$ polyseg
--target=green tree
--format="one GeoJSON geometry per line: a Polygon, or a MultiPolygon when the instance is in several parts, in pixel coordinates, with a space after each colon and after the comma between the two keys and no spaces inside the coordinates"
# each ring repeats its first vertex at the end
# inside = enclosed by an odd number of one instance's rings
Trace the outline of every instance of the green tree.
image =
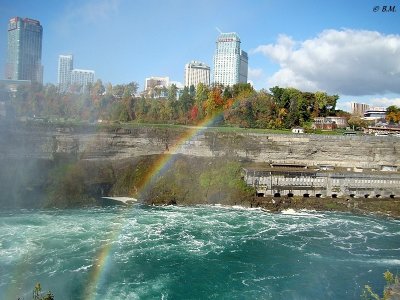
{"type": "Polygon", "coordinates": [[[92,86],[90,90],[90,93],[92,97],[96,96],[100,96],[104,94],[105,92],[105,88],[101,80],[102,79],[98,79],[92,86]]]}
{"type": "Polygon", "coordinates": [[[223,97],[224,101],[228,101],[229,99],[233,98],[232,89],[230,86],[226,86],[228,87],[225,87],[223,93],[223,97]]]}
{"type": "Polygon", "coordinates": [[[223,109],[224,101],[222,95],[222,88],[219,86],[215,86],[209,91],[207,100],[205,103],[205,109],[206,115],[210,116],[215,114],[219,112],[223,109]]]}
{"type": "Polygon", "coordinates": [[[177,99],[177,93],[178,89],[176,85],[175,84],[171,84],[168,89],[168,97],[167,97],[169,101],[176,101],[177,99]]]}
{"type": "Polygon", "coordinates": [[[316,91],[315,96],[314,111],[318,113],[314,114],[316,116],[326,116],[331,115],[334,113],[336,106],[337,101],[340,97],[337,95],[328,96],[325,92],[316,91]]]}
{"type": "Polygon", "coordinates": [[[387,111],[386,119],[388,122],[395,123],[399,123],[400,121],[400,107],[394,106],[396,105],[392,105],[388,107],[386,111],[387,111]]]}
{"type": "Polygon", "coordinates": [[[147,120],[147,117],[150,107],[147,103],[146,99],[144,98],[140,98],[142,99],[139,99],[136,106],[135,107],[135,114],[137,118],[140,122],[143,122],[147,120]]]}
{"type": "Polygon", "coordinates": [[[162,101],[160,109],[160,119],[169,123],[173,121],[174,117],[174,106],[173,102],[169,101],[162,101]]]}
{"type": "Polygon", "coordinates": [[[204,118],[205,114],[205,103],[208,97],[209,89],[207,86],[202,83],[199,83],[197,86],[196,90],[195,99],[195,105],[196,105],[198,109],[197,114],[197,120],[200,120],[204,118]]]}
{"type": "Polygon", "coordinates": [[[113,93],[113,88],[112,84],[108,82],[105,87],[105,91],[107,95],[112,95],[113,93]]]}
{"type": "Polygon", "coordinates": [[[288,92],[287,94],[287,89],[281,88],[277,86],[274,87],[269,89],[271,92],[275,102],[279,108],[284,108],[288,109],[290,104],[290,98],[288,92]]]}
{"type": "Polygon", "coordinates": [[[190,94],[189,89],[188,87],[184,87],[182,94],[179,99],[181,106],[182,110],[186,113],[188,112],[193,105],[194,100],[190,94]]]}
{"type": "Polygon", "coordinates": [[[274,128],[274,122],[278,115],[275,102],[274,103],[273,98],[270,94],[263,90],[261,90],[256,96],[253,102],[253,106],[255,122],[255,127],[260,128],[274,128]]]}
{"type": "Polygon", "coordinates": [[[287,128],[291,128],[300,124],[300,113],[298,105],[298,99],[297,97],[293,97],[290,102],[289,110],[287,115],[285,119],[285,127],[287,128]]]}
{"type": "Polygon", "coordinates": [[[112,92],[114,96],[115,97],[119,99],[121,99],[123,97],[125,89],[125,86],[120,84],[113,86],[112,92]]]}
{"type": "Polygon", "coordinates": [[[196,89],[194,85],[191,85],[189,88],[189,93],[193,100],[195,97],[196,93],[196,89]]]}
{"type": "Polygon", "coordinates": [[[237,83],[232,86],[232,97],[237,97],[240,95],[244,95],[248,96],[252,94],[254,91],[254,90],[250,83],[237,83]]]}
{"type": "Polygon", "coordinates": [[[353,127],[353,129],[360,129],[364,128],[368,126],[368,122],[362,119],[358,116],[352,116],[348,121],[349,126],[353,127]]]}
{"type": "Polygon", "coordinates": [[[134,97],[138,90],[139,84],[135,82],[130,82],[129,84],[123,85],[124,89],[122,97],[125,99],[127,98],[134,97]]]}

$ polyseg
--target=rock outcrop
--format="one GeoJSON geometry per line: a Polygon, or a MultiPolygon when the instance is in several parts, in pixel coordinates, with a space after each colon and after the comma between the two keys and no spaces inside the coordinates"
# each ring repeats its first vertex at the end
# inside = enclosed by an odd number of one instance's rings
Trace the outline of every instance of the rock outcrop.
{"type": "Polygon", "coordinates": [[[146,155],[169,153],[203,157],[231,157],[241,161],[287,163],[293,163],[310,165],[327,164],[344,167],[379,168],[380,165],[400,165],[400,137],[316,135],[311,134],[295,135],[253,133],[244,131],[236,132],[225,132],[209,129],[191,127],[185,128],[160,128],[147,126],[127,128],[119,127],[100,129],[94,126],[59,126],[48,124],[31,125],[23,124],[23,126],[14,127],[8,126],[0,129],[0,158],[33,158],[52,159],[58,156],[73,156],[78,159],[101,160],[115,160],[131,158],[146,155]]]}

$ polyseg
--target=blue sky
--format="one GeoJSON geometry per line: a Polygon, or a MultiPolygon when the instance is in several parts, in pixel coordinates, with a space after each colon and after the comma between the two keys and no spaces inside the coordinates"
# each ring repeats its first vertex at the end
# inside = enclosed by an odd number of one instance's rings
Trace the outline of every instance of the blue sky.
{"type": "Polygon", "coordinates": [[[74,54],[74,68],[91,69],[96,70],[96,78],[115,84],[136,81],[143,88],[145,78],[151,76],[169,76],[171,80],[182,82],[185,63],[195,59],[211,65],[219,29],[224,32],[237,32],[241,38],[243,50],[249,52],[249,79],[257,89],[267,89],[275,85],[295,87],[305,91],[321,90],[340,95],[339,108],[349,109],[349,101],[358,101],[383,106],[393,104],[400,105],[400,0],[355,0],[351,1],[337,0],[305,0],[301,1],[275,0],[207,0],[203,1],[179,0],[69,0],[62,1],[27,0],[2,0],[0,8],[0,63],[4,68],[6,52],[8,18],[16,16],[27,17],[39,20],[44,28],[42,57],[44,68],[44,82],[57,82],[57,63],[59,54],[74,54]],[[382,12],[383,6],[396,6],[396,12],[382,12]],[[374,13],[373,8],[379,6],[379,10],[374,13]]]}

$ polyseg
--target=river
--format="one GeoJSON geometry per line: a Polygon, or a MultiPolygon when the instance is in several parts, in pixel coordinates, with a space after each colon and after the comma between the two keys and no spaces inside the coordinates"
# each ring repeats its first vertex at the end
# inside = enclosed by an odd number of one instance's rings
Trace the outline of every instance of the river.
{"type": "Polygon", "coordinates": [[[364,285],[368,284],[381,293],[384,283],[382,273],[388,270],[398,274],[400,267],[400,221],[370,216],[357,216],[345,213],[302,212],[274,214],[255,209],[246,209],[238,207],[205,206],[191,207],[153,207],[137,205],[132,207],[113,207],[70,210],[32,210],[0,212],[0,299],[32,299],[32,291],[36,282],[40,282],[44,291],[51,290],[57,299],[359,299],[364,285]]]}

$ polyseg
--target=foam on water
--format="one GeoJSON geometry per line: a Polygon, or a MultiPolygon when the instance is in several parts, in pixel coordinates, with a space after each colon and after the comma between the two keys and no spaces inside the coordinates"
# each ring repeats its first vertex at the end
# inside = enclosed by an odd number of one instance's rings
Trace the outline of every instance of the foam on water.
{"type": "Polygon", "coordinates": [[[44,289],[51,289],[58,299],[83,299],[85,287],[98,261],[99,253],[105,245],[109,245],[107,266],[96,286],[89,290],[92,299],[190,299],[217,298],[240,299],[246,298],[303,299],[350,299],[359,298],[363,284],[381,284],[383,272],[387,269],[396,271],[400,264],[400,223],[396,220],[381,219],[343,214],[302,211],[286,214],[269,214],[258,209],[232,208],[221,206],[179,207],[158,207],[110,208],[91,210],[56,211],[33,211],[0,215],[0,299],[29,298],[34,283],[40,281],[44,289]],[[113,237],[114,228],[118,228],[118,237],[113,237]]]}

